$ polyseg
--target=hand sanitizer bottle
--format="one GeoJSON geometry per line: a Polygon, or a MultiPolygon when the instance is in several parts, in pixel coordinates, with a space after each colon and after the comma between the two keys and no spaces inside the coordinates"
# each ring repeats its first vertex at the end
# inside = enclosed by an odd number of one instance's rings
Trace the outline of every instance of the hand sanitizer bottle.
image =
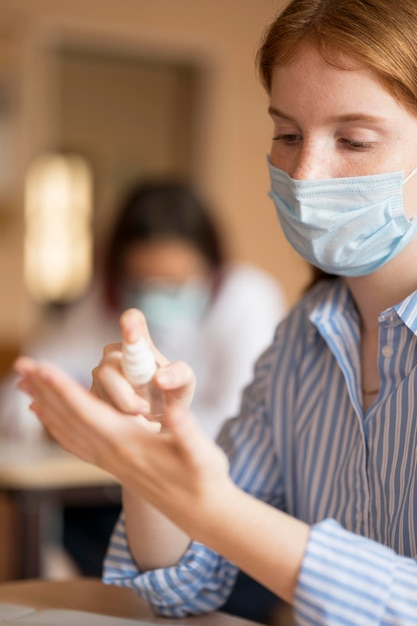
{"type": "Polygon", "coordinates": [[[158,368],[155,358],[146,340],[142,338],[134,343],[123,343],[121,364],[123,372],[129,382],[133,385],[135,392],[149,403],[149,412],[145,414],[147,418],[154,421],[161,421],[164,413],[164,403],[162,391],[156,386],[153,378],[158,368]]]}

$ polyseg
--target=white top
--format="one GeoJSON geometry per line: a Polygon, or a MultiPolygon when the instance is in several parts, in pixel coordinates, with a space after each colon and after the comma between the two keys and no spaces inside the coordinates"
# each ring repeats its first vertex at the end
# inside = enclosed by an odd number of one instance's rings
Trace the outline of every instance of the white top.
{"type": "MultiPolygon", "coordinates": [[[[238,413],[241,391],[251,378],[254,361],[272,340],[274,329],[287,311],[283,291],[275,279],[261,270],[247,264],[233,264],[228,267],[216,298],[198,327],[183,329],[170,338],[153,338],[159,350],[171,360],[185,360],[193,369],[198,380],[192,407],[193,412],[206,432],[215,437],[225,419],[238,413]]],[[[101,359],[103,346],[109,343],[121,341],[118,317],[105,312],[97,292],[93,292],[79,303],[73,306],[59,322],[48,321],[48,325],[22,350],[26,355],[56,364],[87,388],[91,385],[91,372],[101,359]]],[[[34,431],[42,432],[40,425],[28,408],[29,402],[27,396],[15,388],[16,377],[12,375],[6,379],[0,387],[0,430],[15,434],[32,436],[34,431]]]]}

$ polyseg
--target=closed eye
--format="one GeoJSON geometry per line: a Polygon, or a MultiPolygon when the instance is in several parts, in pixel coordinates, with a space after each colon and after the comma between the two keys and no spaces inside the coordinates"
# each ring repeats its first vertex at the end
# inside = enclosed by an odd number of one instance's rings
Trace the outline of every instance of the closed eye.
{"type": "Polygon", "coordinates": [[[273,137],[273,141],[281,141],[285,143],[290,144],[298,142],[302,140],[302,136],[298,134],[281,134],[273,137]]]}
{"type": "Polygon", "coordinates": [[[364,142],[346,139],[347,138],[341,138],[337,141],[349,148],[356,150],[367,150],[373,148],[376,144],[372,142],[364,142]]]}

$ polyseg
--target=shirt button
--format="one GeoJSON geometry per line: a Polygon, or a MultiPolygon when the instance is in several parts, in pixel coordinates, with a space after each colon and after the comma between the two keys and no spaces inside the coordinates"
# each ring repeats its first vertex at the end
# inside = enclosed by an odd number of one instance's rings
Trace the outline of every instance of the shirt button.
{"type": "Polygon", "coordinates": [[[392,346],[386,345],[384,346],[383,346],[381,351],[383,356],[386,357],[391,357],[394,353],[392,346]]]}

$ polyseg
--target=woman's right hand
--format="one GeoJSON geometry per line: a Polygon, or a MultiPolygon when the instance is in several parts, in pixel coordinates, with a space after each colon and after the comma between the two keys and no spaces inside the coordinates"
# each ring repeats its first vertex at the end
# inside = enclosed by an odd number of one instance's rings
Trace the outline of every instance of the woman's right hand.
{"type": "MultiPolygon", "coordinates": [[[[138,309],[128,309],[120,317],[122,340],[131,343],[138,341],[141,337],[145,337],[155,355],[159,368],[155,375],[155,382],[164,394],[166,408],[182,407],[188,409],[191,404],[195,388],[195,377],[193,372],[187,364],[180,361],[170,362],[155,348],[149,333],[144,315],[138,309]]],[[[122,343],[113,343],[104,347],[102,360],[92,373],[93,380],[91,390],[97,397],[107,402],[123,413],[131,415],[137,415],[146,411],[147,403],[136,394],[132,386],[125,377],[121,368],[122,350],[122,343]]]]}

